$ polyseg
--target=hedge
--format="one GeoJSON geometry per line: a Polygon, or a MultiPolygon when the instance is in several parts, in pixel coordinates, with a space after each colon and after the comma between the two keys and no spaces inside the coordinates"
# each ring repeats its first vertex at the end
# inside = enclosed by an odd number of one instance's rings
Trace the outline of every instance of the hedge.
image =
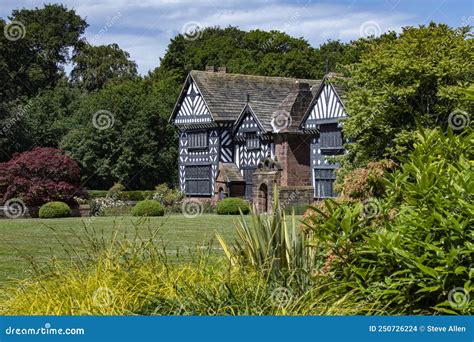
{"type": "MultiPolygon", "coordinates": [[[[118,199],[125,201],[139,201],[149,199],[153,197],[155,191],[151,190],[134,190],[130,191],[123,191],[118,193],[118,199]]],[[[107,197],[108,191],[106,190],[89,190],[88,193],[91,199],[99,198],[103,198],[107,197]]]]}

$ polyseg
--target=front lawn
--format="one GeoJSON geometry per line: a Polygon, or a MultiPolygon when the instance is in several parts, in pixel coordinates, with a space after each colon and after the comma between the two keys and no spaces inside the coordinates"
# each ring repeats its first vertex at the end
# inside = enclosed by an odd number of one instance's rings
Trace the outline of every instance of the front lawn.
{"type": "MultiPolygon", "coordinates": [[[[5,286],[10,279],[25,278],[28,274],[29,264],[26,258],[30,256],[38,260],[48,260],[54,255],[60,258],[65,257],[64,246],[64,241],[74,246],[80,246],[79,238],[74,235],[77,234],[84,239],[86,232],[84,224],[89,218],[65,218],[61,219],[0,219],[0,287],[5,286]]],[[[140,226],[143,236],[148,235],[147,228],[159,228],[159,237],[166,248],[167,254],[173,257],[178,253],[182,255],[187,255],[189,251],[205,245],[214,238],[214,232],[217,231],[229,241],[235,237],[234,224],[239,216],[221,216],[210,214],[204,214],[194,218],[187,218],[181,215],[173,215],[148,219],[147,223],[140,226]]],[[[119,238],[123,238],[124,234],[133,235],[133,223],[138,222],[138,218],[127,216],[121,217],[95,217],[89,227],[94,227],[95,231],[109,239],[115,229],[118,233],[119,238]]],[[[220,246],[215,240],[212,249],[220,253],[220,246]]]]}

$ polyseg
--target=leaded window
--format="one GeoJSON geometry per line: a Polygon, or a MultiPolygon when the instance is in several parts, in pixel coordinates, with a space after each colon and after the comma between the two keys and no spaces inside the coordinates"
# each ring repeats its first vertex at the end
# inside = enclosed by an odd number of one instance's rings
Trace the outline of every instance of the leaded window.
{"type": "Polygon", "coordinates": [[[188,148],[193,149],[200,149],[207,148],[208,144],[208,133],[205,131],[201,131],[199,132],[191,132],[187,133],[188,147],[188,148]]]}
{"type": "Polygon", "coordinates": [[[336,195],[333,189],[334,182],[336,177],[335,169],[314,169],[315,194],[315,198],[328,198],[335,197],[336,195]]]}
{"type": "Polygon", "coordinates": [[[343,147],[343,143],[342,134],[341,130],[337,126],[337,122],[332,124],[324,124],[320,126],[320,148],[338,149],[343,147]]]}
{"type": "Polygon", "coordinates": [[[200,165],[198,166],[186,166],[185,170],[186,184],[185,190],[187,195],[211,195],[211,165],[200,165]]]}
{"type": "Polygon", "coordinates": [[[255,133],[247,133],[246,136],[246,144],[247,150],[260,149],[260,140],[257,134],[255,133]]]}

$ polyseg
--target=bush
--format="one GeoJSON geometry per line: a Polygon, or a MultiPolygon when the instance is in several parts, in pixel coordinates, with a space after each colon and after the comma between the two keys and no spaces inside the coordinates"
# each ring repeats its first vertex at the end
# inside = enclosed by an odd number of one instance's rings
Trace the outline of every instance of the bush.
{"type": "Polygon", "coordinates": [[[56,218],[69,217],[71,214],[71,210],[69,206],[65,203],[63,202],[56,201],[54,202],[50,202],[43,205],[39,210],[39,217],[42,218],[56,218]]]}
{"type": "Polygon", "coordinates": [[[133,208],[131,212],[133,216],[145,216],[149,217],[154,216],[163,216],[164,214],[164,208],[160,203],[160,202],[153,200],[145,200],[138,202],[133,208]]]}
{"type": "Polygon", "coordinates": [[[325,202],[325,212],[319,208],[312,208],[319,214],[308,218],[307,226],[314,235],[313,243],[321,257],[321,263],[314,275],[335,280],[340,286],[340,295],[352,291],[357,291],[361,301],[367,301],[391,314],[430,314],[434,313],[471,314],[473,309],[469,296],[472,291],[472,233],[469,229],[474,225],[472,194],[474,190],[474,177],[471,164],[474,157],[472,142],[474,135],[472,131],[457,135],[450,132],[446,135],[438,130],[417,133],[413,152],[401,164],[400,168],[386,179],[385,197],[362,202],[341,204],[331,200],[325,202]]]}
{"type": "Polygon", "coordinates": [[[126,188],[123,184],[119,183],[116,183],[108,190],[107,195],[109,197],[117,198],[118,199],[120,195],[126,188]]]}
{"type": "Polygon", "coordinates": [[[278,190],[276,186],[274,188],[273,213],[269,215],[259,215],[252,212],[250,221],[241,216],[235,228],[239,239],[234,245],[228,245],[220,234],[216,233],[217,238],[231,264],[249,267],[253,267],[266,276],[270,275],[272,279],[287,284],[291,282],[297,282],[301,287],[310,284],[308,274],[313,269],[314,253],[305,245],[306,237],[306,232],[299,229],[294,215],[287,217],[280,206],[278,190]]]}
{"type": "MultiPolygon", "coordinates": [[[[365,168],[357,168],[348,172],[344,175],[338,174],[338,181],[335,188],[336,192],[340,194],[341,197],[347,197],[353,199],[366,200],[373,197],[379,197],[383,195],[385,190],[384,177],[396,169],[397,165],[393,160],[382,160],[375,162],[370,162],[365,168]],[[342,178],[342,184],[340,181],[342,178]]],[[[344,172],[344,169],[339,171],[344,172]]]]}
{"type": "Polygon", "coordinates": [[[238,215],[239,213],[239,209],[241,210],[243,214],[248,214],[250,210],[249,206],[247,202],[240,198],[226,198],[217,203],[217,214],[222,215],[238,215]]]}
{"type": "Polygon", "coordinates": [[[76,204],[74,197],[85,197],[86,195],[80,183],[80,169],[77,163],[69,157],[61,150],[53,148],[46,148],[38,147],[30,151],[17,154],[9,161],[5,163],[0,163],[0,194],[3,194],[3,201],[13,198],[19,197],[29,206],[39,206],[45,203],[53,201],[61,201],[72,205],[76,204]]]}
{"type": "Polygon", "coordinates": [[[294,213],[296,215],[302,215],[306,212],[309,207],[309,204],[305,203],[297,203],[295,204],[290,204],[285,206],[284,209],[285,214],[290,215],[294,213]]]}
{"type": "Polygon", "coordinates": [[[183,198],[183,194],[179,190],[175,189],[169,188],[167,184],[163,183],[155,187],[155,192],[153,196],[153,200],[158,200],[163,205],[170,208],[172,210],[179,206],[180,203],[183,198]]]}

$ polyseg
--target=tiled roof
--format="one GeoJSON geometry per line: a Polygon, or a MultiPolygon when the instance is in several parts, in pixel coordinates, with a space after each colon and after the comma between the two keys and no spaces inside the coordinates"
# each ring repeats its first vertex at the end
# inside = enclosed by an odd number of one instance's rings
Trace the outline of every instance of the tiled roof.
{"type": "MultiPolygon", "coordinates": [[[[299,94],[306,94],[311,97],[322,82],[319,80],[290,78],[284,77],[272,77],[201,71],[192,70],[190,74],[200,91],[215,121],[235,121],[238,117],[244,107],[248,102],[253,111],[266,130],[271,131],[271,121],[276,110],[286,110],[291,113],[293,105],[299,94]],[[305,84],[312,88],[313,93],[311,93],[305,84]]],[[[297,122],[292,123],[297,126],[297,122]]]]}
{"type": "Polygon", "coordinates": [[[228,182],[245,182],[242,175],[241,174],[238,167],[233,163],[222,163],[222,166],[221,171],[224,172],[224,179],[228,182]]]}

